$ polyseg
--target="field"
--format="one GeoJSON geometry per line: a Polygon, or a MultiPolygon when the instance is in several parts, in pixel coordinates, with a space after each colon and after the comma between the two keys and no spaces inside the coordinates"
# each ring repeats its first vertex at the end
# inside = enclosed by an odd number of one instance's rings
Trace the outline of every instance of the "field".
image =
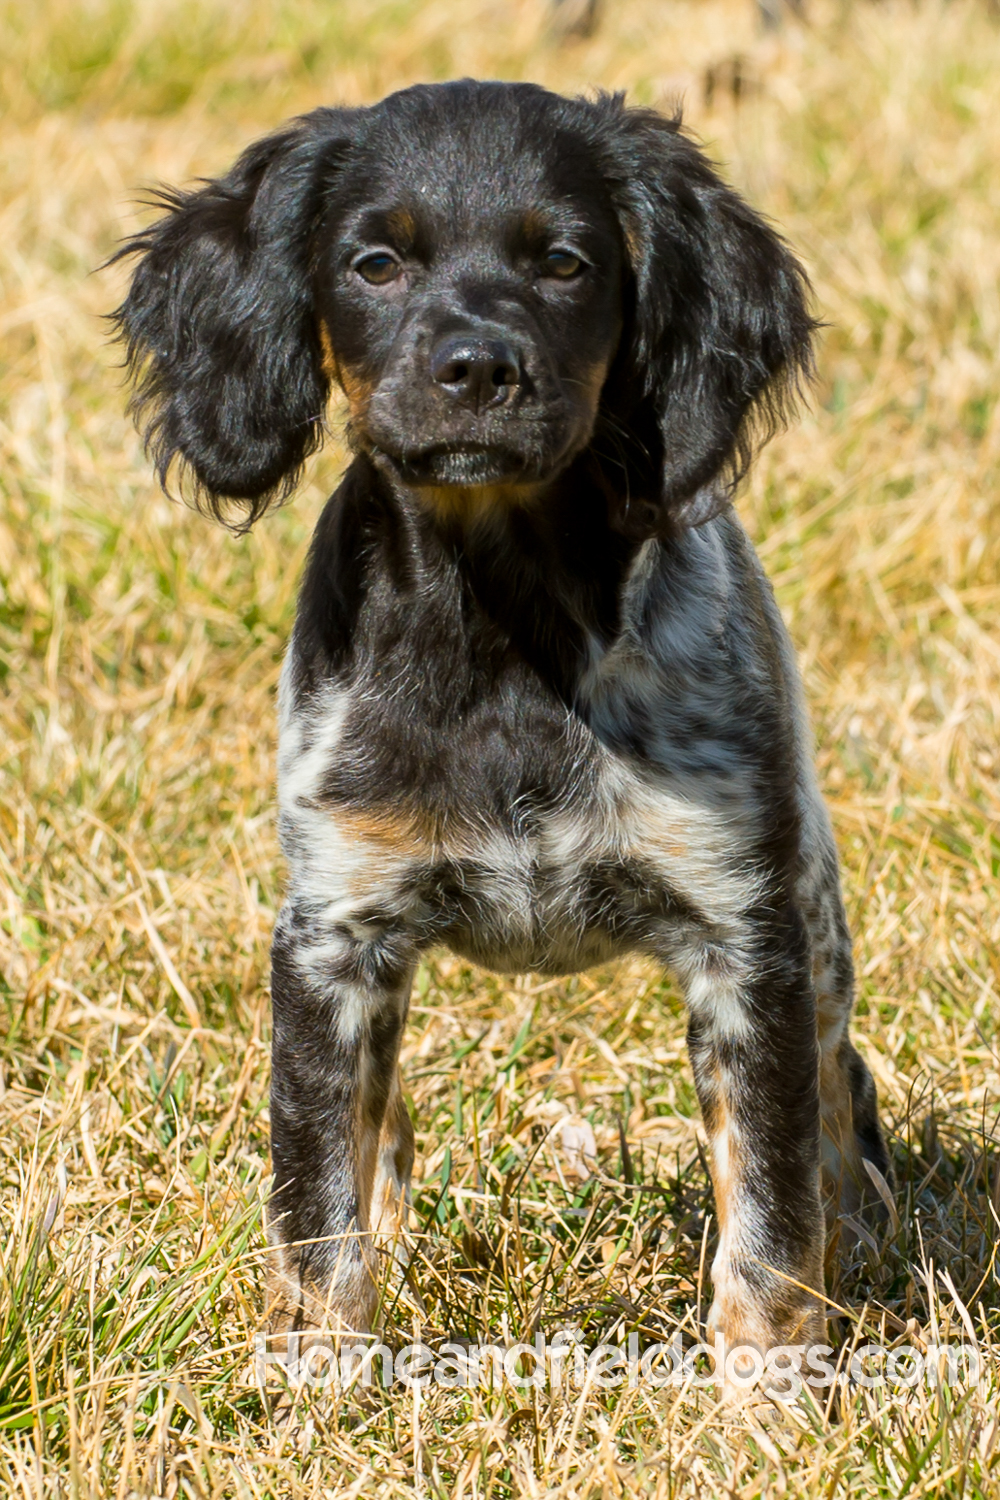
{"type": "MultiPolygon", "coordinates": [[[[0,899],[0,1492],[20,1497],[497,1496],[985,1496],[1000,1493],[1000,1216],[1000,1029],[1000,16],[987,0],[809,0],[807,23],[762,32],[750,0],[609,0],[592,37],[558,36],[542,0],[370,0],[350,6],[312,0],[3,0],[0,21],[0,899]],[[254,1379],[252,1348],[264,1301],[262,1209],[268,1175],[268,939],[283,883],[274,827],[275,685],[311,526],[345,461],[339,413],[295,500],[240,539],[160,495],[124,411],[120,371],[101,319],[120,298],[124,272],[95,269],[142,217],[145,188],[219,172],[252,137],[319,102],[367,102],[406,82],[468,74],[534,79],[567,91],[611,86],[664,109],[683,97],[687,122],[741,189],[780,225],[809,268],[824,329],[816,388],[801,420],[766,449],[739,500],[800,654],[842,858],[859,975],[857,1035],[878,1082],[896,1170],[895,1211],[830,1286],[833,1343],[977,1341],[985,1361],[979,1383],[898,1392],[852,1387],[836,1402],[720,1413],[708,1389],[402,1390],[367,1403],[303,1399],[297,1421],[275,1425],[254,1379]]],[[[588,1345],[698,1324],[713,1241],[712,1207],[677,993],[643,964],[556,982],[491,977],[441,954],[420,969],[403,1063],[418,1140],[410,1273],[386,1285],[387,1339],[506,1341],[575,1324],[588,1345]],[[594,1130],[598,1164],[587,1182],[575,1177],[557,1127],[567,1118],[594,1130]]]]}

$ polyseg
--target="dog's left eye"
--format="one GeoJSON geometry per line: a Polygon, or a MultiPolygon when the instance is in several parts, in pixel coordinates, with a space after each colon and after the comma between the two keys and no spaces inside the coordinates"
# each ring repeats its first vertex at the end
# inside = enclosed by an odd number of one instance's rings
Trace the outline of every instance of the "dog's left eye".
{"type": "Polygon", "coordinates": [[[584,263],[580,257],[568,250],[554,249],[549,252],[542,263],[542,271],[544,275],[564,280],[570,279],[578,275],[584,268],[584,263]]]}
{"type": "Polygon", "coordinates": [[[392,255],[383,252],[367,256],[356,263],[354,269],[366,282],[376,285],[383,285],[396,279],[402,270],[400,264],[392,255]]]}

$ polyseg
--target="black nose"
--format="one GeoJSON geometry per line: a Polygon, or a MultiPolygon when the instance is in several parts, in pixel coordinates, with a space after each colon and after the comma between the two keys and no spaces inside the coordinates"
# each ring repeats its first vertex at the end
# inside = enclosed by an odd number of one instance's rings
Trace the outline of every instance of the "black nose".
{"type": "Polygon", "coordinates": [[[446,338],[434,349],[431,360],[431,372],[434,380],[448,390],[461,403],[479,409],[488,406],[501,404],[519,384],[521,376],[519,361],[514,351],[503,341],[465,335],[446,338]]]}

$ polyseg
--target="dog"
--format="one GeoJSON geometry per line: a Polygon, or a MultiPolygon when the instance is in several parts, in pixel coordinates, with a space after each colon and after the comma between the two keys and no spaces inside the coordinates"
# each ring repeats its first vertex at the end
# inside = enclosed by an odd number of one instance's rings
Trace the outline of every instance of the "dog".
{"type": "Polygon", "coordinates": [[[294,490],[304,459],[319,445],[331,386],[345,392],[353,461],[315,528],[280,686],[279,826],[289,885],[273,936],[271,1331],[365,1335],[377,1310],[377,1240],[403,1218],[415,1144],[397,1065],[414,966],[432,944],[499,972],[567,973],[640,952],[674,973],[687,1000],[689,1051],[707,1138],[719,1231],[708,1333],[761,1350],[822,1340],[825,1231],[861,1207],[870,1175],[890,1173],[871,1074],[847,1036],[854,978],[834,841],[817,785],[793,651],[762,568],[731,505],[734,488],[811,375],[814,331],[806,275],[778,234],[721,179],[679,122],[610,95],[566,99],[533,85],[467,81],[404,89],[371,108],[318,109],[248,148],[224,178],[161,197],[162,215],[121,249],[139,260],[116,318],[135,385],[132,405],[162,483],[179,460],[206,511],[246,527],[294,490]]]}

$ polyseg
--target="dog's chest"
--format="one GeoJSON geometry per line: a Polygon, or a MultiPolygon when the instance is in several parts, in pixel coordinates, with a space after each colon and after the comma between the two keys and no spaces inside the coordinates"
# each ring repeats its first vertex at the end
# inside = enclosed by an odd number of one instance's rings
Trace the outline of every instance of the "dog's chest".
{"type": "Polygon", "coordinates": [[[732,877],[726,828],[711,811],[671,789],[668,779],[644,771],[600,742],[580,717],[540,687],[529,671],[515,671],[461,711],[420,700],[420,674],[411,661],[391,675],[327,690],[306,715],[285,709],[282,731],[280,789],[282,839],[291,869],[293,891],[360,935],[385,926],[402,925],[423,942],[442,942],[478,962],[497,969],[567,972],[637,948],[666,955],[680,930],[727,920],[743,904],[745,882],[732,877]]]}

